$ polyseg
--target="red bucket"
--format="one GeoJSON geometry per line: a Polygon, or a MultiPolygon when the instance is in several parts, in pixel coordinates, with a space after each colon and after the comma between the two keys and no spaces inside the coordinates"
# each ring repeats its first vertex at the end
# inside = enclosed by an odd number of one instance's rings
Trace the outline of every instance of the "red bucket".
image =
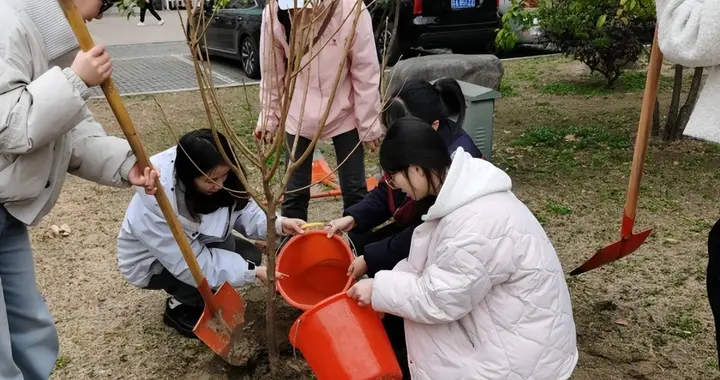
{"type": "Polygon", "coordinates": [[[323,300],[338,293],[343,293],[347,291],[351,283],[348,276],[347,271],[353,260],[354,256],[349,246],[337,234],[328,239],[326,231],[308,231],[303,234],[292,237],[280,251],[277,261],[277,271],[289,276],[277,281],[278,290],[284,299],[290,304],[302,310],[307,310],[323,300]]]}
{"type": "Polygon", "coordinates": [[[379,379],[396,380],[402,379],[402,374],[397,360],[379,316],[371,307],[362,307],[355,301],[342,292],[324,300],[305,312],[298,318],[290,329],[289,338],[291,344],[300,350],[318,380],[375,380],[379,379]]]}

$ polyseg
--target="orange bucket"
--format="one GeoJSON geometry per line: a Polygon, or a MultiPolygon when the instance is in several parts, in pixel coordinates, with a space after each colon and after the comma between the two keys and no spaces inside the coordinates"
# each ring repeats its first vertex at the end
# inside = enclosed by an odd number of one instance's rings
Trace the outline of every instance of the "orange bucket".
{"type": "Polygon", "coordinates": [[[278,290],[282,296],[289,304],[302,310],[307,310],[323,300],[333,295],[346,292],[351,284],[347,271],[353,260],[354,256],[349,246],[337,234],[328,239],[326,231],[320,231],[316,230],[292,237],[280,251],[277,262],[277,271],[289,276],[277,281],[278,290]]]}
{"type": "Polygon", "coordinates": [[[374,380],[378,379],[397,380],[402,379],[402,374],[397,360],[379,316],[371,307],[362,307],[343,292],[327,298],[302,314],[291,327],[289,335],[290,344],[300,350],[318,380],[374,380]]]}

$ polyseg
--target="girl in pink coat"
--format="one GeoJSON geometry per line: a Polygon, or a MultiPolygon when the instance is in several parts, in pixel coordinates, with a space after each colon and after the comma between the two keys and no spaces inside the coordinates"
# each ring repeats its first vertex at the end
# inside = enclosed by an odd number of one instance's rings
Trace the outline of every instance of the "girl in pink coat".
{"type": "MultiPolygon", "coordinates": [[[[260,99],[262,108],[255,133],[258,138],[272,139],[280,122],[284,85],[290,48],[290,28],[305,25],[311,18],[315,24],[312,28],[316,35],[301,63],[304,67],[296,76],[295,90],[289,104],[289,112],[285,125],[287,147],[291,148],[298,137],[294,158],[299,158],[308,147],[326,110],[336,77],[340,68],[340,80],[321,136],[323,140],[332,139],[338,161],[348,158],[338,171],[345,209],[362,200],[367,192],[364,165],[364,153],[362,146],[352,151],[361,140],[373,150],[383,131],[379,118],[380,108],[379,80],[380,72],[371,18],[362,0],[338,0],[324,1],[314,8],[302,8],[303,0],[270,0],[263,13],[260,43],[261,71],[260,99]],[[352,26],[358,7],[362,7],[355,31],[352,26]],[[346,41],[351,44],[348,54],[344,54],[346,41]]],[[[306,220],[310,194],[310,188],[295,192],[291,191],[306,187],[311,183],[312,160],[309,156],[292,175],[282,207],[282,216],[306,220]]]]}
{"type": "Polygon", "coordinates": [[[459,147],[450,157],[441,137],[422,119],[410,117],[401,119],[390,128],[380,151],[380,164],[390,178],[388,185],[400,189],[416,201],[432,199],[432,204],[413,234],[409,256],[397,264],[392,271],[381,270],[371,279],[360,280],[348,292],[350,296],[380,312],[396,315],[404,319],[408,366],[413,380],[565,380],[570,377],[578,359],[575,328],[570,297],[562,268],[552,244],[539,223],[528,208],[513,195],[510,176],[488,162],[474,157],[459,147]]]}

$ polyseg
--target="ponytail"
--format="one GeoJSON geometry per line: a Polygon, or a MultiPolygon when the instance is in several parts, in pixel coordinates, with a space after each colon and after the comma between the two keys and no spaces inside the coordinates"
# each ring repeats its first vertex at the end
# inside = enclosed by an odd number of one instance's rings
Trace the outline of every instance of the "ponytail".
{"type": "Polygon", "coordinates": [[[438,92],[444,106],[448,113],[448,115],[457,114],[458,116],[456,124],[457,128],[462,128],[465,119],[466,109],[465,97],[459,84],[454,78],[441,78],[434,83],[434,87],[438,92]]]}

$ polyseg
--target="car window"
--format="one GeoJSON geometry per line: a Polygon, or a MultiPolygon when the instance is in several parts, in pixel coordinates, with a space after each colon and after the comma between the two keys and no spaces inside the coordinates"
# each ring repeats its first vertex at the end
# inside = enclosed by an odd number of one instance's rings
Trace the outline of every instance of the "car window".
{"type": "Polygon", "coordinates": [[[253,8],[257,5],[255,0],[232,0],[228,6],[227,8],[230,9],[246,9],[253,8]]]}

